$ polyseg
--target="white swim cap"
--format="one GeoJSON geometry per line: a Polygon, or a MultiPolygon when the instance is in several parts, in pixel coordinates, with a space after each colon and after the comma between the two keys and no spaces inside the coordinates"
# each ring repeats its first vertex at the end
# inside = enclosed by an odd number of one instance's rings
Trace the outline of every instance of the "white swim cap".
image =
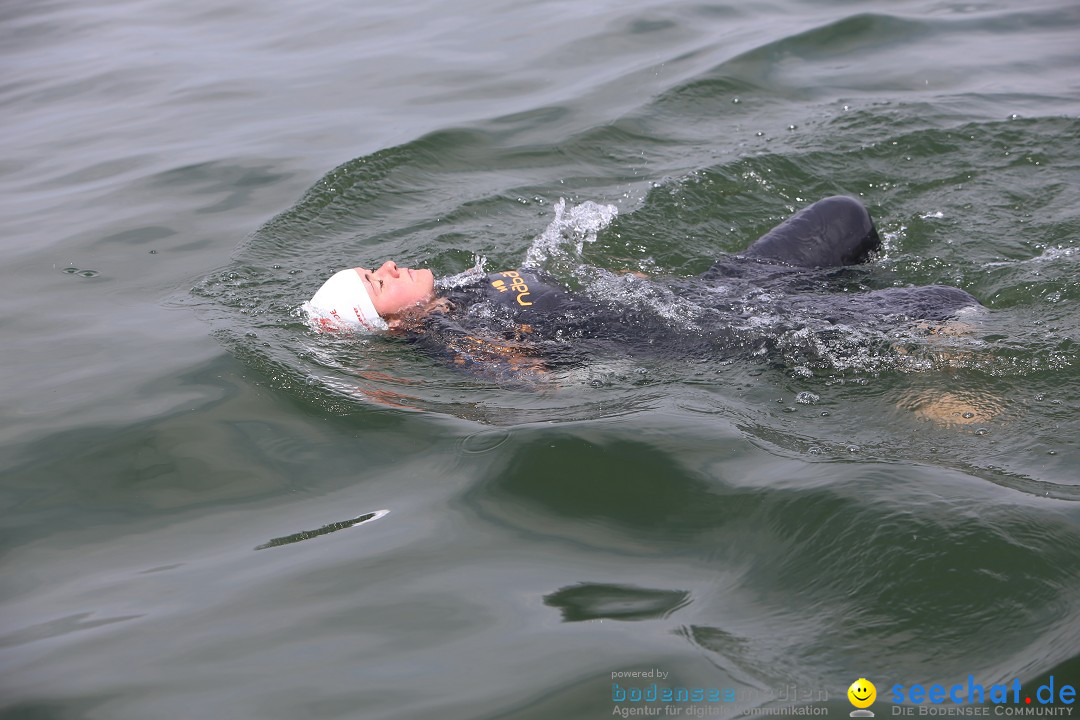
{"type": "Polygon", "coordinates": [[[360,275],[355,269],[347,269],[336,273],[325,282],[315,294],[302,308],[307,314],[312,327],[319,330],[374,331],[387,329],[388,325],[377,312],[360,275]]]}

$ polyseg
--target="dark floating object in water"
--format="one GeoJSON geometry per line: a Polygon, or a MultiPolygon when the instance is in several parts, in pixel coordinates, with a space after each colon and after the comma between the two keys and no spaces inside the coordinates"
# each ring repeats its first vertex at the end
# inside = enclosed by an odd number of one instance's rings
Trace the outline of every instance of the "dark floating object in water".
{"type": "Polygon", "coordinates": [[[665,617],[690,602],[690,595],[687,591],[641,588],[632,586],[609,584],[582,583],[578,585],[563,588],[544,597],[544,603],[549,606],[559,608],[562,612],[564,622],[574,622],[598,619],[608,619],[626,621],[638,621],[665,617]]]}
{"type": "Polygon", "coordinates": [[[365,514],[348,520],[329,524],[314,530],[305,531],[273,539],[254,548],[256,550],[260,550],[294,543],[324,535],[378,519],[388,514],[389,510],[384,509],[365,514]]]}

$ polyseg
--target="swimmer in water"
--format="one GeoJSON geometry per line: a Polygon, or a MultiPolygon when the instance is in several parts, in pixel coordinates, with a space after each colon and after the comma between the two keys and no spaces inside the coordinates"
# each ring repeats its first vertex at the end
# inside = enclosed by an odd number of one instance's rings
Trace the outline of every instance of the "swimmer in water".
{"type": "Polygon", "coordinates": [[[876,327],[888,318],[937,323],[947,322],[969,308],[981,307],[976,299],[961,289],[944,286],[896,288],[857,293],[821,293],[821,270],[865,263],[881,241],[867,209],[855,198],[835,195],[806,207],[751,244],[742,254],[722,258],[698,278],[686,281],[672,292],[712,306],[714,313],[710,329],[691,338],[663,318],[632,305],[568,290],[537,270],[522,268],[487,274],[478,273],[471,283],[438,292],[431,270],[404,268],[389,260],[376,269],[356,267],[332,275],[304,307],[313,328],[330,331],[386,331],[419,344],[459,365],[490,375],[519,377],[544,374],[552,363],[552,342],[564,348],[570,340],[604,340],[636,346],[644,344],[689,353],[697,342],[709,356],[748,353],[758,355],[768,349],[769,335],[748,336],[733,330],[762,310],[789,320],[788,330],[810,316],[826,323],[876,327]],[[754,302],[732,302],[716,289],[735,286],[756,290],[754,302]]]}

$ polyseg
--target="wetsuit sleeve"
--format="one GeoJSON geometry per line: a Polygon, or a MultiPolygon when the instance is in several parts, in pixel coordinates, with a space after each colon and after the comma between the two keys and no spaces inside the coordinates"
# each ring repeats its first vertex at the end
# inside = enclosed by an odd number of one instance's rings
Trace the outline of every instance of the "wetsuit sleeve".
{"type": "Polygon", "coordinates": [[[822,295],[810,294],[789,299],[793,308],[803,308],[824,319],[837,324],[863,325],[895,319],[941,322],[956,318],[963,309],[982,307],[977,300],[962,289],[946,286],[935,285],[903,288],[890,288],[861,293],[844,294],[840,293],[822,295]]]}
{"type": "Polygon", "coordinates": [[[982,307],[978,300],[964,290],[949,286],[934,285],[905,288],[891,288],[864,293],[861,297],[856,295],[861,301],[863,313],[872,308],[877,314],[904,317],[911,320],[942,321],[953,319],[964,309],[982,307]]]}
{"type": "Polygon", "coordinates": [[[868,211],[857,199],[845,196],[833,196],[817,202],[801,210],[754,242],[741,256],[782,263],[798,267],[815,268],[835,267],[866,262],[870,252],[880,247],[880,239],[868,211]]]}

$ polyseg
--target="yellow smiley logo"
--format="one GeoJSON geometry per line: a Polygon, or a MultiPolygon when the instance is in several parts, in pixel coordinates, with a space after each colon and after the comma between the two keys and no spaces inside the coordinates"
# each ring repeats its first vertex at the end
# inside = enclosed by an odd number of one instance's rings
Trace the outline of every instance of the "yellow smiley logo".
{"type": "Polygon", "coordinates": [[[847,693],[849,700],[854,707],[862,709],[866,708],[873,704],[876,698],[876,688],[871,682],[864,678],[860,678],[848,688],[847,693]]]}

